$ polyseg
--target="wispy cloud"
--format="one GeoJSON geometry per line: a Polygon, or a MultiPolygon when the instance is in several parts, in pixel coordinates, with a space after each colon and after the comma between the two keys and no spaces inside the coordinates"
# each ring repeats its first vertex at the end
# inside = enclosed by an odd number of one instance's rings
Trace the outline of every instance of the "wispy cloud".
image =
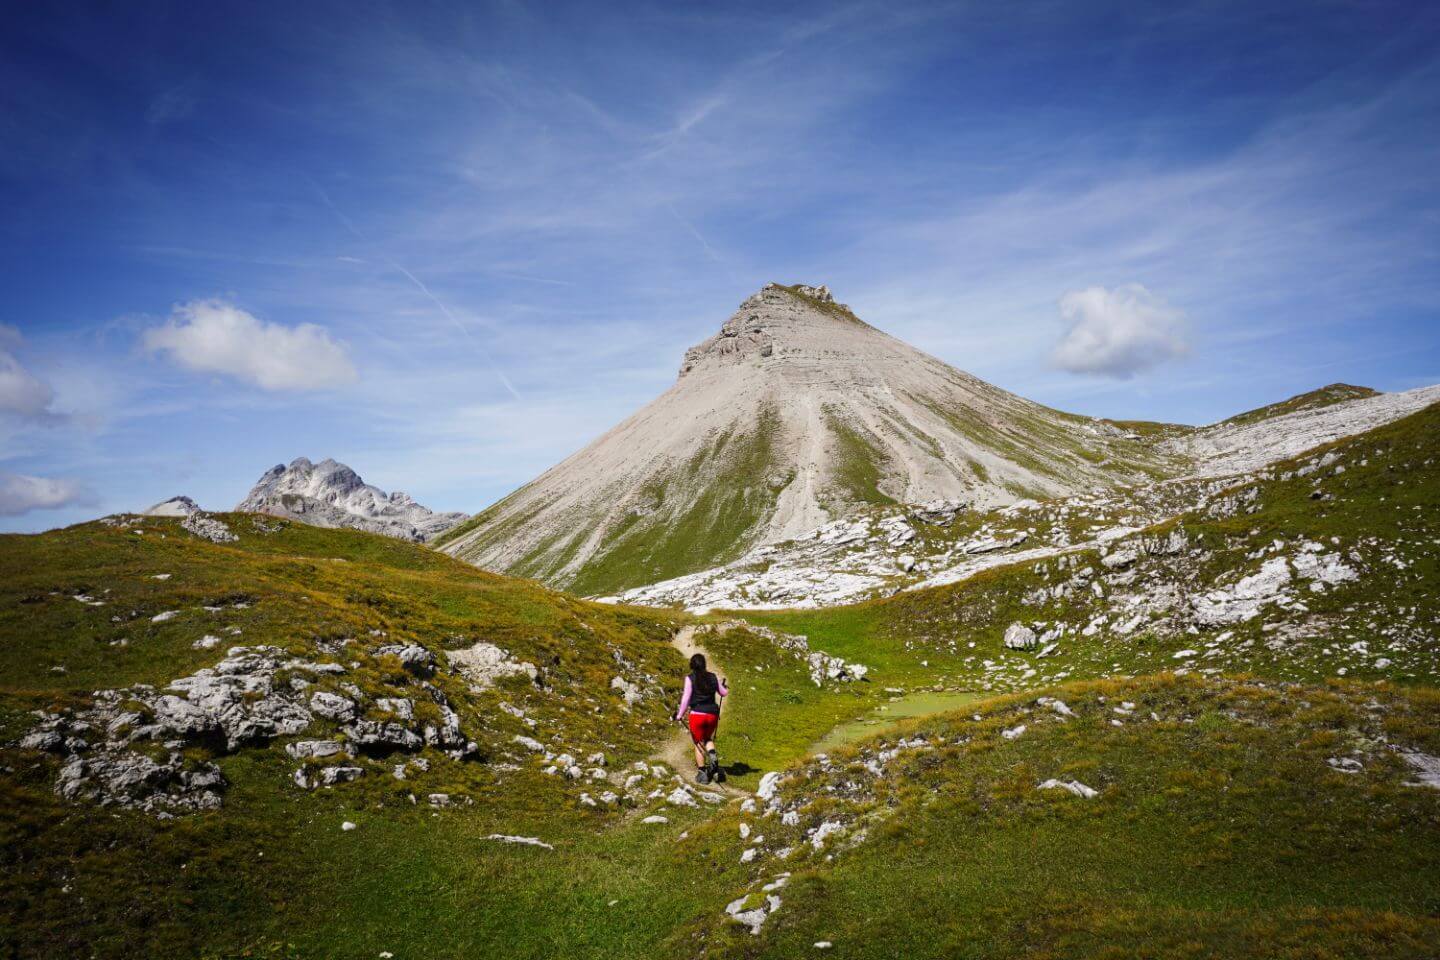
{"type": "Polygon", "coordinates": [[[54,425],[64,422],[66,418],[54,410],[55,392],[51,385],[37,377],[22,365],[18,358],[11,352],[22,344],[23,338],[18,328],[0,324],[0,416],[7,415],[31,423],[54,425]]]}
{"type": "MultiPolygon", "coordinates": [[[[1361,101],[1284,115],[1229,151],[1199,160],[1163,164],[1053,163],[1006,190],[952,200],[923,216],[898,220],[867,215],[839,263],[857,284],[853,300],[896,332],[957,363],[1022,389],[1045,382],[1052,403],[1070,390],[1040,376],[1046,347],[1065,331],[1053,308],[1065,292],[1097,286],[1111,288],[1137,280],[1205,319],[1192,344],[1195,358],[1222,379],[1254,381],[1254,351],[1281,340],[1295,363],[1313,362],[1307,351],[1335,345],[1334,335],[1381,313],[1433,309],[1435,286],[1430,280],[1436,199],[1427,166],[1428,140],[1394,137],[1415,116],[1440,112],[1429,68],[1361,101]]],[[[1064,144],[1035,144],[1032,149],[1047,153],[1064,144]]],[[[1215,412],[1226,401],[1210,390],[1215,412]]]]}

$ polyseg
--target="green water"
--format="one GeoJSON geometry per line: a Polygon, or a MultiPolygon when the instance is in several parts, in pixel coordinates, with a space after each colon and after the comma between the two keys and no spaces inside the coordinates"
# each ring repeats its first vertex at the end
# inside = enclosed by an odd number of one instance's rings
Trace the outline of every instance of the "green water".
{"type": "Polygon", "coordinates": [[[982,698],[981,694],[970,692],[920,692],[905,696],[881,706],[865,716],[837,725],[811,747],[811,753],[822,753],[882,732],[904,720],[957,710],[982,698]]]}

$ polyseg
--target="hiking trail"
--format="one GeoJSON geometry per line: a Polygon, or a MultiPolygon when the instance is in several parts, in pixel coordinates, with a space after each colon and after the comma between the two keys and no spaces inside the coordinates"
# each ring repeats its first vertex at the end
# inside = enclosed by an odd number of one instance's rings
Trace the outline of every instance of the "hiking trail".
{"type": "MultiPolygon", "coordinates": [[[[691,736],[686,728],[675,725],[672,733],[651,759],[666,764],[693,784],[695,767],[691,736]]],[[[719,676],[725,675],[722,667],[706,649],[695,641],[697,627],[687,624],[670,637],[670,643],[687,661],[691,655],[698,652],[706,656],[707,668],[719,676]]],[[[712,790],[736,796],[745,795],[744,791],[732,787],[727,783],[713,783],[699,788],[712,790]]],[[[724,747],[722,722],[719,754],[722,766],[726,765],[727,759],[724,747]]],[[[666,704],[672,716],[676,704],[666,704]]]]}

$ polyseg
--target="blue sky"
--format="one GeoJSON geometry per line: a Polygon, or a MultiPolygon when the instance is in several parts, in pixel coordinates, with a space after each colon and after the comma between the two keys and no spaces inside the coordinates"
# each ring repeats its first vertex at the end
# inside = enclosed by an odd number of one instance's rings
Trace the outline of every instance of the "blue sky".
{"type": "Polygon", "coordinates": [[[370,481],[442,509],[478,510],[577,448],[669,386],[685,348],[708,335],[764,281],[827,283],[866,320],[981,377],[1052,406],[1097,415],[1204,423],[1335,380],[1401,390],[1440,380],[1440,9],[1433,4],[1308,2],[703,4],[663,3],[8,4],[0,53],[0,530],[39,530],[188,493],[210,508],[230,508],[268,466],[302,455],[343,459],[370,481]]]}

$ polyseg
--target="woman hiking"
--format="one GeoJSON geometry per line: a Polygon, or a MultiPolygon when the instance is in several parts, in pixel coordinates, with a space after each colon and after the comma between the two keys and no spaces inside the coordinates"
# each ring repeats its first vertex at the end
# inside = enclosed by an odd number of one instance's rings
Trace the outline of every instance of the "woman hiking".
{"type": "Polygon", "coordinates": [[[729,695],[727,684],[706,668],[706,657],[699,652],[690,657],[690,673],[685,680],[682,698],[674,719],[683,723],[688,710],[688,727],[692,738],[697,769],[696,780],[702,784],[724,779],[724,773],[719,766],[715,743],[715,734],[718,725],[721,699],[729,695]]]}

